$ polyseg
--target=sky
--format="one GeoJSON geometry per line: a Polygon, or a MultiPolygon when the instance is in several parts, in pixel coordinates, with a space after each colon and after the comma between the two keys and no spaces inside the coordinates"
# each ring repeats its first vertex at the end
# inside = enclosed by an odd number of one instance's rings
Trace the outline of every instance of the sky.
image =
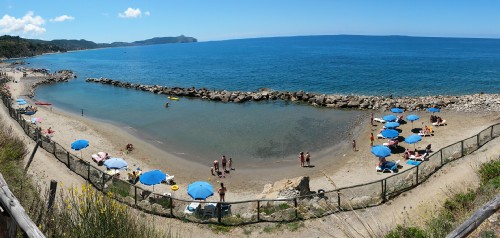
{"type": "Polygon", "coordinates": [[[109,43],[119,41],[129,42],[157,37],[186,35],[194,37],[201,41],[280,36],[353,34],[358,35],[398,35],[421,36],[489,38],[500,38],[500,1],[488,0],[467,1],[463,0],[331,0],[141,0],[0,0],[0,35],[15,35],[23,37],[47,40],[60,39],[85,39],[100,43],[109,43]]]}

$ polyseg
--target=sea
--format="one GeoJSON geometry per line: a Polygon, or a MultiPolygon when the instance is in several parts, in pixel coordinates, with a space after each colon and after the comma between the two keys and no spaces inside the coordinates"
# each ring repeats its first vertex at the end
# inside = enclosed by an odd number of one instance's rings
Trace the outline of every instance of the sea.
{"type": "Polygon", "coordinates": [[[94,83],[86,83],[84,79],[104,77],[127,82],[174,87],[191,87],[237,91],[256,91],[263,88],[284,91],[300,91],[329,94],[399,96],[454,95],[481,93],[500,93],[500,39],[447,38],[392,36],[364,36],[334,35],[260,38],[178,44],[171,44],[89,50],[39,56],[27,59],[30,67],[54,70],[69,69],[77,73],[78,78],[69,82],[42,86],[37,89],[35,99],[53,103],[55,107],[79,115],[83,111],[85,116],[115,124],[169,152],[200,163],[217,159],[223,154],[241,163],[253,163],[260,161],[293,160],[301,150],[320,153],[343,141],[351,141],[350,130],[359,118],[366,116],[366,112],[354,110],[340,110],[314,107],[307,104],[281,101],[249,102],[242,104],[215,102],[200,99],[184,98],[170,102],[170,107],[165,108],[166,96],[94,83]]]}

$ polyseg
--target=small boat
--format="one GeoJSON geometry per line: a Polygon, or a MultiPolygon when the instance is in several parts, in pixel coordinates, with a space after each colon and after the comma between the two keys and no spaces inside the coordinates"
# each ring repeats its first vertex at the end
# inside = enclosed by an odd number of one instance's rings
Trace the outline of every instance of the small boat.
{"type": "Polygon", "coordinates": [[[52,103],[46,102],[35,102],[36,105],[52,105],[52,103]]]}
{"type": "Polygon", "coordinates": [[[178,101],[179,99],[179,98],[171,96],[169,96],[167,97],[171,100],[175,100],[178,101]]]}

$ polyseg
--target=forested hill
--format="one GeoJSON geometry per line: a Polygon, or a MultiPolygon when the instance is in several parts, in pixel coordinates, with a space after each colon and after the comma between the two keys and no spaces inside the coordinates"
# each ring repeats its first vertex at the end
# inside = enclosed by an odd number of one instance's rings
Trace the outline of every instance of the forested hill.
{"type": "Polygon", "coordinates": [[[28,57],[38,55],[45,53],[64,52],[74,50],[80,50],[101,48],[148,45],[174,43],[188,43],[197,42],[197,38],[189,37],[183,35],[175,37],[156,37],[151,39],[140,41],[130,42],[132,43],[124,42],[102,43],[97,43],[85,40],[56,40],[48,41],[33,39],[25,39],[15,36],[10,36],[6,35],[4,36],[0,36],[0,59],[7,58],[28,57]]]}

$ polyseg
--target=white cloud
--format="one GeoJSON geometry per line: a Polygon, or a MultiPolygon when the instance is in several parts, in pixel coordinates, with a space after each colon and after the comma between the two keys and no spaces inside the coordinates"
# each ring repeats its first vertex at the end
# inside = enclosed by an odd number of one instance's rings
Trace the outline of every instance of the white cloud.
{"type": "Polygon", "coordinates": [[[4,15],[0,20],[0,31],[4,33],[14,33],[18,32],[25,33],[42,34],[47,30],[41,26],[46,23],[42,17],[34,15],[34,12],[30,11],[26,15],[21,18],[16,18],[8,15],[4,15]]]}
{"type": "Polygon", "coordinates": [[[53,19],[51,19],[48,21],[55,22],[62,22],[68,20],[74,20],[75,18],[71,16],[66,15],[63,15],[59,16],[53,19]]]}
{"type": "Polygon", "coordinates": [[[118,16],[124,18],[137,18],[142,16],[141,10],[139,8],[135,9],[129,7],[129,8],[122,13],[119,13],[118,16]]]}

